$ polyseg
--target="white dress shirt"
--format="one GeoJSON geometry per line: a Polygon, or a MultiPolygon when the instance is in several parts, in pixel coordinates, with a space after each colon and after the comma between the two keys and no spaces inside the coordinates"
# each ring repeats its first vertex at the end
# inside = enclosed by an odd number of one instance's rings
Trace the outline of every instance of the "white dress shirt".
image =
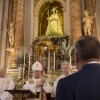
{"type": "Polygon", "coordinates": [[[54,83],[54,93],[56,96],[56,90],[59,80],[67,76],[63,74],[59,76],[54,83]]]}

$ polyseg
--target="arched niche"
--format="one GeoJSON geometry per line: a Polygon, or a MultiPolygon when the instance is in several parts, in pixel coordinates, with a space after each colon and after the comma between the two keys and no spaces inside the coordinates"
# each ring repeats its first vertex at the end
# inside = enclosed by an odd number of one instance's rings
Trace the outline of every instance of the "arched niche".
{"type": "MultiPolygon", "coordinates": [[[[44,3],[48,2],[48,0],[40,0],[37,4],[35,8],[35,16],[38,16],[39,12],[39,11],[41,7],[44,3]]],[[[63,11],[66,11],[66,4],[64,0],[55,0],[53,1],[57,1],[61,3],[63,7],[63,11]]]]}
{"type": "Polygon", "coordinates": [[[53,1],[52,3],[48,2],[46,2],[41,6],[38,16],[39,16],[38,19],[39,17],[38,30],[38,34],[39,32],[38,36],[45,36],[46,31],[48,26],[48,18],[53,14],[52,9],[55,8],[58,12],[58,14],[57,14],[59,18],[60,24],[64,34],[64,25],[63,16],[63,12],[62,8],[63,8],[61,3],[57,1],[53,1]]]}
{"type": "Polygon", "coordinates": [[[50,7],[51,5],[55,7],[57,7],[57,9],[61,12],[58,14],[63,14],[60,16],[62,16],[61,20],[62,18],[62,27],[63,29],[62,30],[66,29],[63,27],[67,26],[63,23],[66,23],[63,21],[65,16],[64,17],[64,12],[66,12],[66,5],[64,0],[53,0],[52,3],[48,2],[48,0],[40,0],[35,7],[34,14],[34,21],[35,19],[34,26],[35,26],[34,29],[34,39],[39,36],[41,36],[41,32],[43,36],[44,35],[46,31],[48,22],[47,19],[47,15],[48,17],[47,13],[47,9],[49,8],[52,9],[50,7]],[[44,24],[41,24],[41,20],[43,23],[44,24]],[[41,27],[42,25],[42,29],[41,31],[41,27]],[[43,17],[44,16],[46,17],[43,17]]]}

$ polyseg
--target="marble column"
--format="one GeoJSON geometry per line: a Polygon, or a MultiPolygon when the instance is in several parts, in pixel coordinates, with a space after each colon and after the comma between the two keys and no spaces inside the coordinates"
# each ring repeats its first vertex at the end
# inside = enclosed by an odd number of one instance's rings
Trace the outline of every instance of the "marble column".
{"type": "Polygon", "coordinates": [[[64,34],[67,35],[68,35],[67,30],[67,19],[66,21],[67,16],[66,11],[63,11],[64,21],[64,34]]]}
{"type": "Polygon", "coordinates": [[[0,25],[2,25],[0,31],[1,31],[0,34],[0,51],[1,49],[0,54],[0,67],[5,67],[6,65],[6,52],[7,40],[6,42],[7,36],[7,26],[8,18],[9,4],[9,0],[4,0],[6,1],[2,0],[4,1],[0,0],[0,3],[1,7],[0,5],[1,10],[0,8],[1,12],[0,13],[3,13],[1,14],[0,15],[0,23],[3,23],[1,24],[0,25]]]}
{"type": "Polygon", "coordinates": [[[81,21],[80,8],[80,0],[71,0],[71,19],[72,33],[72,40],[73,44],[78,40],[81,35],[81,21]]]}
{"type": "Polygon", "coordinates": [[[16,50],[20,49],[23,45],[24,39],[24,0],[18,0],[17,3],[17,7],[16,11],[17,9],[16,14],[16,23],[15,36],[15,50],[16,50]]]}
{"type": "MultiPolygon", "coordinates": [[[[0,0],[0,55],[1,53],[1,48],[2,36],[1,38],[2,34],[1,35],[2,32],[2,23],[3,15],[2,17],[3,9],[3,1],[5,0],[0,0]]],[[[0,66],[1,64],[1,54],[0,56],[0,66]]]]}
{"type": "MultiPolygon", "coordinates": [[[[3,0],[0,0],[0,39],[1,41],[1,29],[2,25],[1,27],[2,23],[2,21],[3,15],[2,17],[3,9],[3,0]]],[[[0,43],[1,43],[2,42],[0,42],[0,43]]],[[[0,50],[1,50],[1,49],[0,48],[0,50]]]]}
{"type": "Polygon", "coordinates": [[[30,55],[32,55],[31,52],[32,54],[32,50],[31,45],[33,41],[34,33],[33,35],[34,21],[34,0],[25,0],[25,10],[24,19],[25,17],[24,22],[24,46],[26,47],[28,54],[30,51],[30,55]]]}

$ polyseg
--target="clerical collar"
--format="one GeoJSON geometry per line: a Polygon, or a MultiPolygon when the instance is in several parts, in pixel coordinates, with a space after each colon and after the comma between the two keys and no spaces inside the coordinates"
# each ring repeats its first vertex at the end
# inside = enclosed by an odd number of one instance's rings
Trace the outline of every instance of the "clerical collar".
{"type": "Polygon", "coordinates": [[[37,78],[32,77],[34,78],[31,79],[39,81],[41,78],[35,79],[37,78]]]}

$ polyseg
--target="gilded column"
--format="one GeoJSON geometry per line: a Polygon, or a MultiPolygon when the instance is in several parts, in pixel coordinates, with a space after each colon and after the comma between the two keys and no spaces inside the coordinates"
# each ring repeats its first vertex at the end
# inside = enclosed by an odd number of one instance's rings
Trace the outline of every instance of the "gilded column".
{"type": "Polygon", "coordinates": [[[66,0],[66,24],[67,22],[66,27],[66,31],[67,35],[71,36],[71,10],[70,6],[71,4],[71,0],[66,0]]]}
{"type": "Polygon", "coordinates": [[[17,5],[17,0],[13,0],[12,5],[12,14],[11,21],[15,26],[16,22],[16,17],[17,5]]]}
{"type": "Polygon", "coordinates": [[[16,14],[16,23],[15,36],[15,50],[17,50],[23,46],[24,38],[24,0],[17,0],[17,6],[16,11],[17,9],[16,14]]]}
{"type": "Polygon", "coordinates": [[[35,40],[38,36],[38,15],[35,15],[34,20],[34,38],[35,40]]]}
{"type": "Polygon", "coordinates": [[[1,24],[0,28],[1,26],[0,32],[1,30],[0,35],[0,50],[1,48],[0,53],[0,67],[5,67],[6,65],[6,50],[5,52],[7,44],[6,42],[8,41],[6,41],[7,37],[7,23],[8,19],[9,7],[9,0],[5,0],[4,2],[4,0],[0,0],[0,9],[1,7],[0,11],[0,15],[1,13],[0,18],[0,26],[1,24]],[[1,12],[1,10],[2,10],[2,11],[1,12]]]}
{"type": "MultiPolygon", "coordinates": [[[[86,11],[87,9],[90,13],[90,15],[94,15],[94,14],[96,10],[96,4],[95,0],[85,0],[86,7],[86,11]]],[[[91,31],[92,35],[97,36],[96,21],[96,17],[93,21],[92,28],[91,27],[92,30],[91,31]]]]}
{"type": "Polygon", "coordinates": [[[71,15],[71,19],[72,23],[71,21],[72,29],[72,40],[73,44],[76,42],[81,35],[81,21],[80,8],[80,0],[72,0],[71,3],[71,10],[72,8],[71,15]]]}
{"type": "Polygon", "coordinates": [[[34,4],[35,0],[24,0],[25,5],[24,9],[25,7],[24,16],[24,46],[26,47],[28,54],[30,51],[30,55],[32,55],[32,50],[31,45],[33,41],[34,33],[33,35],[34,25],[34,7],[35,9],[34,4]]]}
{"type": "Polygon", "coordinates": [[[2,50],[1,49],[2,49],[1,44],[2,40],[1,42],[2,38],[1,36],[3,35],[1,34],[2,32],[2,27],[1,29],[2,24],[2,20],[3,16],[2,17],[3,11],[3,0],[0,0],[0,64],[1,66],[1,58],[2,60],[1,54],[2,50]]]}
{"type": "Polygon", "coordinates": [[[94,12],[94,0],[85,0],[86,7],[86,11],[87,9],[92,15],[94,12]]]}

